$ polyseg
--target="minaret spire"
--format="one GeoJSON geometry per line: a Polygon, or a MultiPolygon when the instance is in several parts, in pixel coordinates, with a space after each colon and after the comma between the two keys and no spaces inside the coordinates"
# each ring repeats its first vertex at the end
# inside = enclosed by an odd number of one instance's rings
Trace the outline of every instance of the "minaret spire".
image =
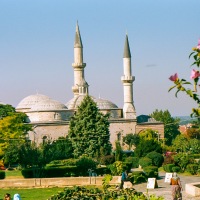
{"type": "Polygon", "coordinates": [[[77,47],[83,48],[81,37],[78,24],[78,20],[77,22],[76,27],[75,40],[74,45],[75,49],[77,47]]]}
{"type": "Polygon", "coordinates": [[[74,45],[74,62],[72,65],[74,69],[74,85],[72,88],[73,94],[74,92],[74,97],[81,95],[88,94],[88,89],[89,85],[88,84],[85,80],[84,73],[84,69],[86,65],[87,64],[83,62],[83,48],[81,36],[79,28],[78,22],[77,20],[76,29],[74,45]]]}
{"type": "Polygon", "coordinates": [[[128,35],[126,34],[124,49],[123,62],[124,70],[124,74],[121,78],[122,84],[123,82],[124,94],[124,101],[123,112],[124,118],[131,119],[136,119],[136,114],[133,99],[133,82],[135,79],[135,78],[131,73],[131,55],[128,38],[128,35]]]}

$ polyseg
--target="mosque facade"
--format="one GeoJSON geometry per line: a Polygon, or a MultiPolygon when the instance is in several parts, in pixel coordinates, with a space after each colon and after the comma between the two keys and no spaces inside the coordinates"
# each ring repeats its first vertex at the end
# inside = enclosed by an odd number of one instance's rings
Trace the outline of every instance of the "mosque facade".
{"type": "MultiPolygon", "coordinates": [[[[76,27],[74,47],[74,62],[72,65],[74,72],[74,85],[72,86],[73,98],[65,104],[52,99],[49,97],[42,94],[36,94],[26,97],[20,101],[16,108],[16,112],[23,112],[27,114],[27,122],[33,125],[33,131],[29,132],[28,136],[30,140],[40,143],[47,139],[51,140],[55,140],[61,137],[66,137],[69,130],[69,122],[71,117],[72,117],[86,95],[89,95],[89,85],[85,79],[84,70],[86,66],[83,57],[83,46],[80,31],[77,23],[76,27]]],[[[110,121],[110,140],[113,146],[114,146],[116,140],[122,141],[123,137],[127,134],[133,133],[134,134],[138,134],[145,129],[153,129],[158,135],[158,139],[164,139],[164,127],[163,123],[156,121],[152,118],[148,117],[144,120],[141,116],[140,119],[136,116],[136,112],[133,99],[133,83],[135,78],[132,74],[131,57],[131,53],[129,45],[128,37],[126,34],[125,40],[123,60],[123,73],[121,80],[123,86],[124,98],[124,103],[123,108],[118,108],[118,106],[112,102],[108,100],[91,96],[101,112],[105,114],[110,113],[109,123],[110,121]]]]}

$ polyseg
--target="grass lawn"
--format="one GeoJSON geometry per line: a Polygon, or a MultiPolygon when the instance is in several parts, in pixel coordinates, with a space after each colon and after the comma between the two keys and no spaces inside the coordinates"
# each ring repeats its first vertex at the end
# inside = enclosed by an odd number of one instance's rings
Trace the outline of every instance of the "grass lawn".
{"type": "Polygon", "coordinates": [[[63,191],[64,188],[61,188],[56,187],[52,188],[28,188],[26,189],[16,188],[2,189],[1,187],[0,194],[0,200],[3,200],[5,193],[10,193],[12,198],[13,198],[14,194],[17,193],[21,195],[22,200],[47,200],[52,195],[56,194],[60,191],[63,191]]]}

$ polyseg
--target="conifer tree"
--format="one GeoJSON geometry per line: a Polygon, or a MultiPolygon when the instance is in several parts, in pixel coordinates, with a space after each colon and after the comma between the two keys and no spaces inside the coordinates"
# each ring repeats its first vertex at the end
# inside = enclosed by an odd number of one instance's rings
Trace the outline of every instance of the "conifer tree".
{"type": "Polygon", "coordinates": [[[83,100],[81,104],[78,108],[73,117],[71,118],[70,123],[69,133],[68,135],[70,140],[71,140],[74,151],[74,157],[78,157],[84,154],[89,155],[87,156],[98,158],[99,156],[108,155],[110,154],[111,150],[110,136],[109,129],[109,124],[108,120],[109,116],[108,114],[105,115],[100,112],[96,104],[92,99],[91,97],[87,95],[83,100]]]}

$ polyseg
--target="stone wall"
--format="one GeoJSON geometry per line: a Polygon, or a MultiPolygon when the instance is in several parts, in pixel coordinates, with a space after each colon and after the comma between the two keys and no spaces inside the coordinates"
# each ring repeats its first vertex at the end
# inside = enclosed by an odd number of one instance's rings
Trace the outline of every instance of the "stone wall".
{"type": "MultiPolygon", "coordinates": [[[[103,177],[68,177],[64,178],[41,178],[21,179],[8,179],[0,180],[0,188],[23,188],[42,187],[60,187],[71,186],[80,185],[84,186],[89,185],[102,185],[102,181],[103,177]]],[[[113,176],[113,178],[110,182],[111,185],[115,185],[120,184],[120,176],[113,176]]]]}

